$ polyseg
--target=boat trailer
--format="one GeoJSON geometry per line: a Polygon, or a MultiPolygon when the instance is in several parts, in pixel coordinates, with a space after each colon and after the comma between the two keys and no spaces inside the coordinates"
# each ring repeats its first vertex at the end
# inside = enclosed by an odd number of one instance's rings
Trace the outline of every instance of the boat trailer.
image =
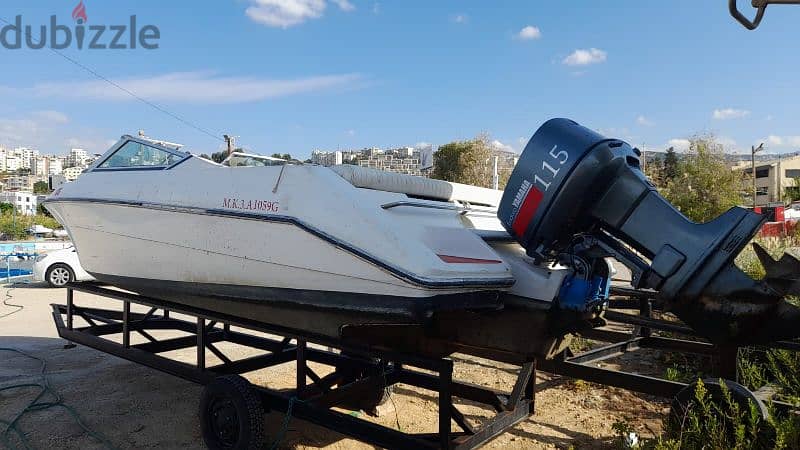
{"type": "MultiPolygon", "coordinates": [[[[606,314],[607,321],[634,327],[630,332],[596,328],[581,334],[585,338],[610,343],[578,354],[567,352],[554,360],[520,361],[518,376],[510,392],[502,392],[453,379],[453,361],[358,347],[358,344],[221,314],[87,283],[67,285],[67,305],[52,304],[53,316],[60,336],[70,342],[80,344],[204,385],[200,416],[204,440],[210,448],[259,448],[265,441],[263,415],[271,411],[304,420],[364,442],[384,448],[426,448],[465,449],[478,448],[534,414],[536,369],[551,373],[674,400],[693,392],[694,385],[635,373],[596,367],[596,363],[644,349],[713,356],[715,377],[735,381],[737,347],[723,348],[699,340],[688,326],[651,317],[658,305],[649,292],[615,287],[616,296],[606,314]],[[389,399],[392,386],[399,383],[438,392],[438,432],[412,435],[331,409],[337,405],[370,411],[389,399]],[[280,391],[248,383],[240,374],[293,362],[297,373],[294,390],[280,391]],[[478,425],[469,422],[454,404],[455,397],[493,408],[496,416],[478,425]],[[75,291],[123,302],[121,311],[82,307],[75,304],[75,291]],[[236,361],[229,358],[216,345],[225,342],[244,346],[262,353],[236,361]],[[196,364],[177,361],[162,354],[173,350],[196,348],[196,364]],[[336,369],[328,375],[320,376],[307,365],[310,361],[336,369]],[[157,330],[181,331],[184,336],[158,339],[150,333],[157,330]],[[145,313],[130,311],[133,303],[151,308],[145,313]],[[665,331],[688,338],[655,336],[654,331],[665,331]],[[222,362],[208,367],[207,351],[222,362]],[[131,343],[132,333],[140,335],[146,342],[131,343]],[[636,315],[613,309],[640,309],[636,315]],[[76,316],[88,325],[75,327],[76,316]],[[271,336],[256,335],[247,331],[266,333],[271,336]],[[121,342],[110,337],[121,334],[121,342]],[[230,443],[248,444],[232,447],[230,443]]],[[[760,405],[769,400],[782,411],[794,410],[795,406],[770,399],[771,389],[750,392],[738,385],[737,393],[747,399],[758,400],[760,405]]],[[[800,351],[800,341],[770,343],[767,347],[800,351]]]]}
{"type": "MultiPolygon", "coordinates": [[[[738,380],[738,358],[741,347],[736,345],[723,346],[711,344],[700,338],[694,330],[682,323],[655,317],[655,313],[663,312],[663,304],[658,300],[656,292],[614,285],[611,289],[612,297],[604,317],[609,324],[627,326],[629,331],[613,330],[606,327],[581,331],[581,337],[606,344],[575,354],[569,349],[552,360],[538,361],[538,370],[669,399],[681,398],[693,389],[694,385],[658,377],[599,367],[598,364],[627,354],[649,350],[655,350],[677,354],[701,355],[711,359],[710,376],[705,382],[717,382],[722,379],[729,383],[738,380]]],[[[739,385],[733,395],[741,395],[743,400],[757,400],[764,404],[771,403],[779,412],[798,411],[797,405],[773,398],[775,391],[768,384],[754,393],[739,385]]],[[[761,344],[756,348],[800,351],[800,340],[795,339],[761,344]]]]}
{"type": "Polygon", "coordinates": [[[67,340],[204,385],[200,414],[203,436],[209,448],[261,448],[266,439],[263,430],[265,412],[276,412],[307,421],[367,443],[386,448],[429,448],[470,449],[479,447],[530,416],[534,410],[535,361],[523,362],[511,393],[453,380],[453,361],[362,348],[339,340],[175,304],[170,302],[84,283],[67,285],[67,305],[52,304],[53,316],[60,336],[67,340]],[[335,406],[356,404],[367,411],[381,403],[387,390],[398,383],[438,392],[438,432],[427,434],[406,433],[330,409],[335,406]],[[296,387],[284,392],[250,384],[241,374],[290,362],[296,363],[296,387]],[[495,410],[497,415],[479,426],[472,425],[453,403],[454,397],[486,405],[495,410]],[[75,292],[82,292],[122,302],[122,311],[81,307],[75,304],[75,292]],[[259,355],[233,361],[216,346],[225,341],[263,352],[259,355]],[[189,364],[165,357],[161,353],[196,347],[196,364],[189,364]],[[183,336],[159,340],[150,333],[159,330],[183,331],[183,336]],[[310,361],[337,369],[329,375],[320,376],[308,365],[310,361]],[[212,366],[207,365],[207,350],[223,362],[212,366]],[[150,307],[146,314],[131,311],[132,304],[150,307]],[[134,332],[147,341],[136,344],[130,339],[134,332]],[[75,318],[83,319],[88,325],[76,328],[75,318]],[[275,338],[248,333],[239,329],[270,334],[275,338]],[[110,337],[119,334],[123,336],[121,343],[110,337]],[[452,431],[453,421],[461,431],[452,431]]]}

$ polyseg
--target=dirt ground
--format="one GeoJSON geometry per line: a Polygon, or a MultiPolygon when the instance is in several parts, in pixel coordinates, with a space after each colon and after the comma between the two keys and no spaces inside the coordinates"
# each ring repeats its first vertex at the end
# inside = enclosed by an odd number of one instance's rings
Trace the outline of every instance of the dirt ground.
{"type": "MultiPolygon", "coordinates": [[[[63,398],[64,404],[74,408],[89,428],[105,436],[117,448],[203,448],[197,416],[201,387],[175,377],[84,347],[65,349],[55,330],[50,303],[65,303],[65,291],[34,285],[0,289],[0,319],[0,348],[14,348],[46,360],[49,383],[63,398]]],[[[537,383],[536,414],[488,444],[486,448],[611,448],[615,446],[612,425],[616,420],[627,420],[645,437],[660,432],[662,419],[668,411],[668,403],[615,388],[601,387],[539,372],[537,383]]],[[[90,449],[104,447],[80,428],[73,417],[60,407],[26,414],[19,423],[32,448],[90,449]]],[[[436,393],[400,385],[377,418],[358,411],[350,413],[407,432],[435,432],[437,424],[436,393]]],[[[40,380],[38,362],[7,351],[0,351],[0,420],[11,420],[40,392],[36,387],[1,391],[6,386],[40,380]]],[[[372,448],[364,444],[293,418],[280,448],[372,448]]],[[[455,355],[457,379],[509,391],[516,373],[514,368],[467,356],[455,355]]],[[[290,388],[295,380],[294,369],[289,364],[248,374],[247,378],[254,383],[275,388],[290,388]]],[[[105,308],[120,308],[117,302],[78,293],[75,304],[105,308]]],[[[456,401],[460,409],[476,425],[490,411],[456,401]]],[[[283,420],[283,414],[272,413],[266,417],[268,434],[275,437],[283,420]]],[[[191,362],[195,356],[193,350],[170,352],[174,358],[191,362]]],[[[231,346],[222,350],[238,358],[251,355],[244,348],[231,346]]],[[[16,438],[11,438],[13,448],[23,447],[16,438]]],[[[209,352],[209,365],[215,361],[209,352]]],[[[0,423],[0,433],[6,427],[0,423]]]]}

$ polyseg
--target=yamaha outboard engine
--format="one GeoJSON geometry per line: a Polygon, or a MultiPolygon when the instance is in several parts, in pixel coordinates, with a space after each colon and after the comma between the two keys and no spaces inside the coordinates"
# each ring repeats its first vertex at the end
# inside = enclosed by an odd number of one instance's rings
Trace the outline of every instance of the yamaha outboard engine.
{"type": "Polygon", "coordinates": [[[699,333],[717,343],[763,342],[800,336],[800,311],[781,298],[785,295],[797,293],[800,273],[791,274],[789,267],[800,267],[797,260],[787,255],[778,263],[759,251],[759,256],[775,277],[773,282],[753,280],[733,265],[734,259],[755,234],[765,220],[763,216],[742,208],[734,208],[711,222],[700,224],[691,222],[662,197],[641,171],[640,151],[617,139],[609,139],[568,119],[553,119],[543,124],[527,145],[507,185],[498,213],[504,226],[532,257],[543,263],[555,261],[576,269],[600,258],[613,257],[631,269],[633,287],[657,290],[663,303],[699,333]]]}

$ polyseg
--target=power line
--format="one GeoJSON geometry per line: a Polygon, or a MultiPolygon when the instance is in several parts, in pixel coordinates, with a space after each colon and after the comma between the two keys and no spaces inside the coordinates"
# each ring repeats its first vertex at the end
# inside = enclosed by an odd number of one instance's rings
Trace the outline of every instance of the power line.
{"type": "MultiPolygon", "coordinates": [[[[225,142],[225,140],[220,136],[211,132],[206,129],[192,123],[178,115],[169,111],[162,107],[138,95],[126,88],[100,74],[96,71],[85,65],[51,47],[46,47],[51,51],[61,57],[82,69],[99,79],[106,82],[129,95],[135,99],[180,122],[189,127],[194,129],[215,139],[225,142]]],[[[25,36],[33,42],[33,36],[28,28],[25,36]]],[[[6,24],[10,25],[12,24],[0,16],[0,21],[6,24]]],[[[42,42],[36,42],[36,45],[40,45],[42,42]]]]}

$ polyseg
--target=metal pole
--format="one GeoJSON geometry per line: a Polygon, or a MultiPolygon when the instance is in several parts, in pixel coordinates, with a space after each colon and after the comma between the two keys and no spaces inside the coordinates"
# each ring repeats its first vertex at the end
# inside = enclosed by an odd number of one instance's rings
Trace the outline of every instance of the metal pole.
{"type": "Polygon", "coordinates": [[[230,156],[234,149],[234,145],[235,137],[233,136],[228,135],[224,135],[224,138],[227,144],[227,155],[225,156],[230,156]]]}
{"type": "Polygon", "coordinates": [[[499,184],[498,163],[498,156],[494,155],[493,168],[493,189],[498,190],[499,188],[499,184]]]}

